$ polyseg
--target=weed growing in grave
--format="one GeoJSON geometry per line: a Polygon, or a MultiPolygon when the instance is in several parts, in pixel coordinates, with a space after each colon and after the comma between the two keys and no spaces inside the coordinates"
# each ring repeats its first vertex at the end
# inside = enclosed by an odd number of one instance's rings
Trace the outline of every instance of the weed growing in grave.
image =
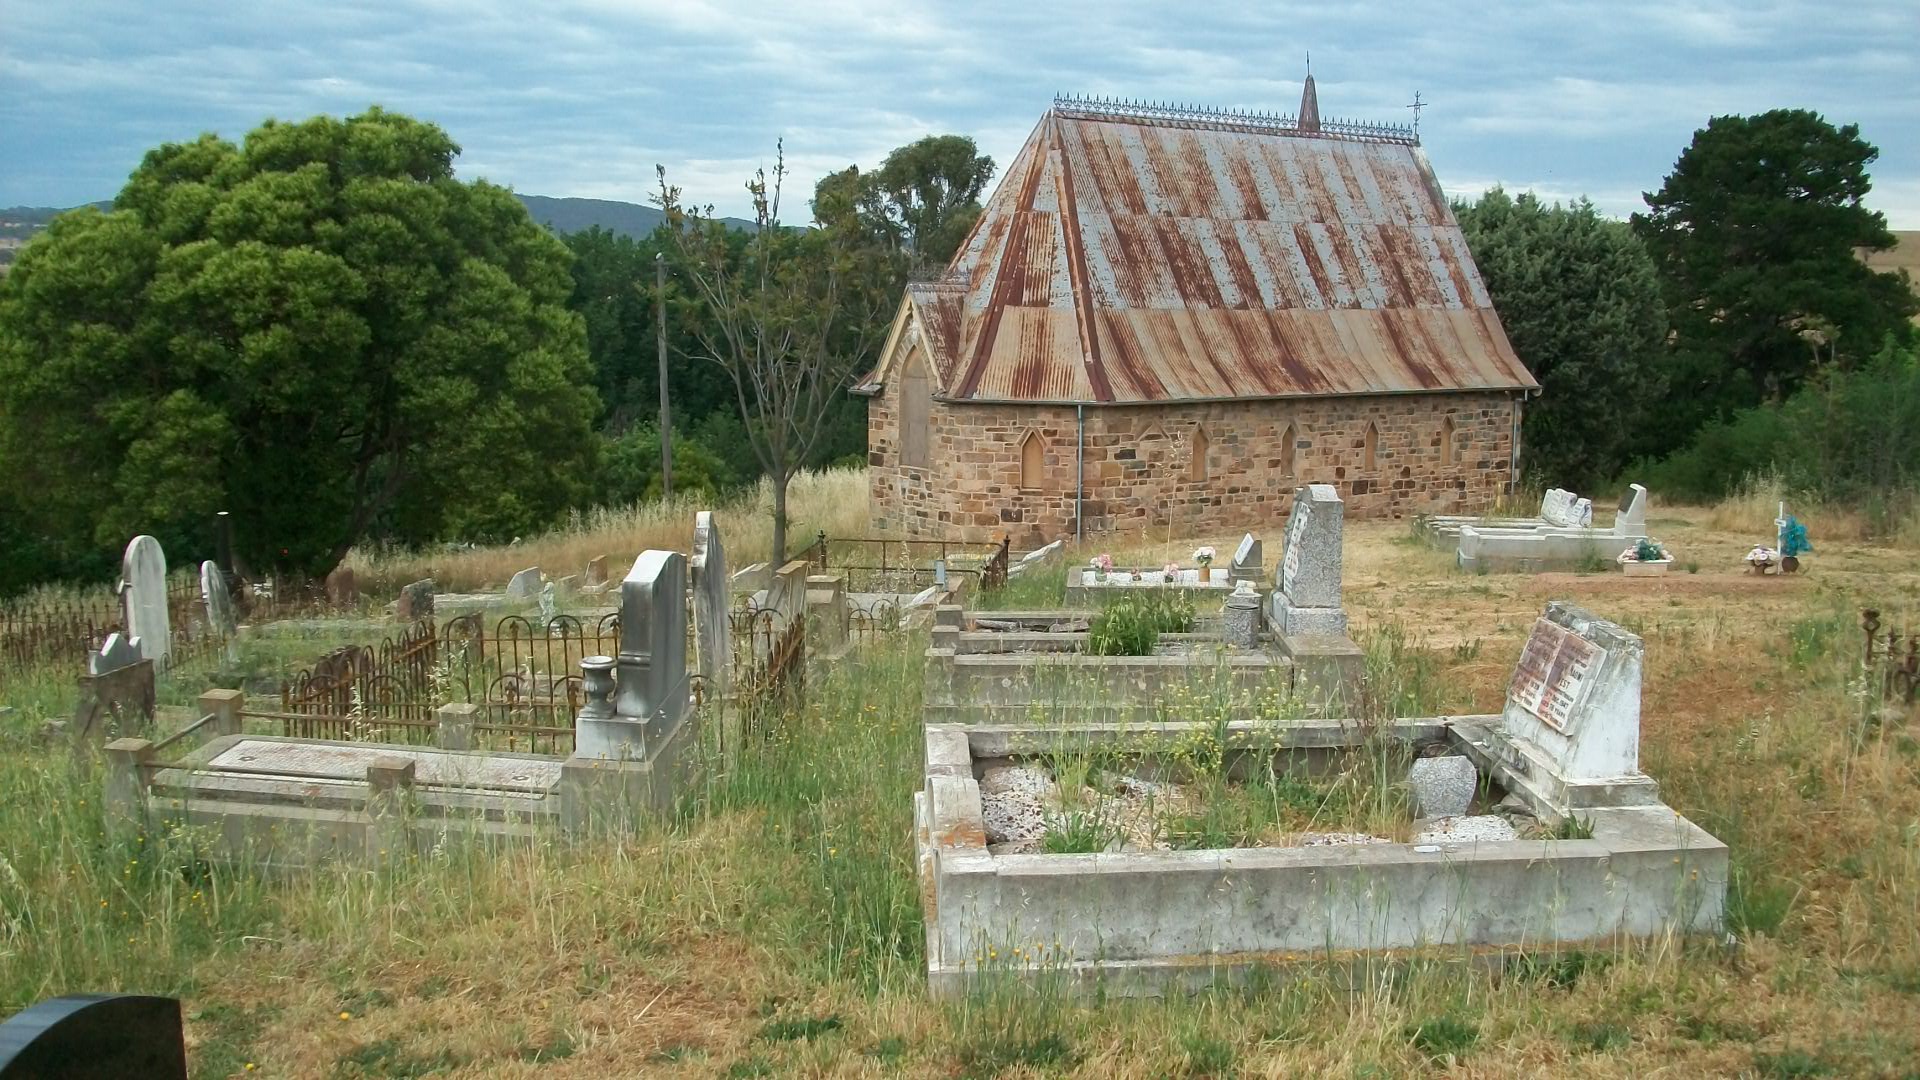
{"type": "Polygon", "coordinates": [[[1596,546],[1589,544],[1583,551],[1574,568],[1575,574],[1588,575],[1607,572],[1612,568],[1612,563],[1596,546]]]}
{"type": "Polygon", "coordinates": [[[967,602],[971,609],[981,611],[1010,610],[1043,610],[1059,608],[1065,591],[1070,570],[1067,565],[1056,565],[1039,569],[1031,569],[1016,577],[1010,577],[1002,588],[991,591],[983,591],[969,597],[967,602]]]}
{"type": "Polygon", "coordinates": [[[1162,633],[1190,633],[1195,619],[1192,601],[1174,590],[1131,590],[1105,606],[1089,620],[1088,653],[1106,656],[1143,656],[1152,654],[1162,633]]]}
{"type": "Polygon", "coordinates": [[[1120,837],[1118,828],[1096,811],[1071,811],[1052,818],[1042,839],[1042,851],[1049,854],[1092,853],[1104,851],[1120,837]]]}
{"type": "Polygon", "coordinates": [[[1592,839],[1594,832],[1592,817],[1582,818],[1574,814],[1568,814],[1559,821],[1552,831],[1553,838],[1560,840],[1579,840],[1592,839]]]}

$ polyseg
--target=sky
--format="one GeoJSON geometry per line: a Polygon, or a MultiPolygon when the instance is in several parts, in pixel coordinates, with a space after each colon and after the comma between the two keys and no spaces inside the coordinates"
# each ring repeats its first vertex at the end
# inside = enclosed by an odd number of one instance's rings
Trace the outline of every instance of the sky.
{"type": "Polygon", "coordinates": [[[533,194],[647,201],[658,163],[693,201],[745,216],[743,181],[784,143],[791,172],[785,219],[803,221],[815,178],[850,164],[875,167],[889,150],[926,134],[965,133],[1004,166],[1060,91],[1292,113],[1310,55],[1323,117],[1407,123],[1418,90],[1424,148],[1449,194],[1472,196],[1495,184],[1561,201],[1585,195],[1611,216],[1639,210],[1697,129],[1714,115],[1801,106],[1859,128],[1881,150],[1868,203],[1897,228],[1920,229],[1920,3],[1910,0],[1788,3],[1664,0],[1654,3],[1197,3],[797,0],[778,3],[714,0],[338,0],[325,4],[0,0],[0,205],[67,205],[112,197],[149,147],[213,131],[236,141],[263,119],[353,114],[374,103],[441,124],[463,148],[458,171],[533,194]]]}

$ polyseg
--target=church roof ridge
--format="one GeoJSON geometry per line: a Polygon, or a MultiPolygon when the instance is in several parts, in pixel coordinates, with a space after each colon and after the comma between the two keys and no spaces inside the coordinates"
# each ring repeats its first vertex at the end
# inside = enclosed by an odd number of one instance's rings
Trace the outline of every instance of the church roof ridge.
{"type": "Polygon", "coordinates": [[[1233,109],[1213,106],[1057,93],[1051,106],[1054,114],[1066,119],[1116,122],[1303,137],[1334,138],[1419,145],[1419,139],[1411,126],[1351,120],[1321,120],[1319,116],[1310,74],[1303,95],[1303,108],[1311,106],[1304,118],[1281,112],[1233,109]]]}

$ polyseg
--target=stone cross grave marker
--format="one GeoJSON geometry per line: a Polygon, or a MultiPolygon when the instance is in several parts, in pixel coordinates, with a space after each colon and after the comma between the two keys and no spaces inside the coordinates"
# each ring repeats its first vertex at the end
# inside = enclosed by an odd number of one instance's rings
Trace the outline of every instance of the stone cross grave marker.
{"type": "Polygon", "coordinates": [[[164,553],[158,541],[150,535],[134,537],[126,549],[123,560],[121,588],[127,633],[139,642],[144,657],[164,666],[170,651],[170,624],[167,603],[167,568],[164,553]]]}
{"type": "Polygon", "coordinates": [[[1644,647],[1639,638],[1619,626],[1563,601],[1554,601],[1534,624],[1514,672],[1501,721],[1508,737],[1537,749],[1563,779],[1592,780],[1638,775],[1639,709],[1644,647]]]}
{"type": "Polygon", "coordinates": [[[539,592],[542,582],[542,576],[540,568],[536,566],[524,569],[514,574],[507,586],[505,594],[509,599],[525,600],[534,598],[539,592]]]}
{"type": "Polygon", "coordinates": [[[702,677],[706,700],[717,701],[726,697],[731,666],[729,614],[729,573],[717,521],[711,511],[698,511],[696,516],[690,565],[692,580],[694,625],[697,669],[702,677]]]}
{"type": "Polygon", "coordinates": [[[1263,555],[1262,542],[1251,533],[1246,533],[1233,554],[1229,569],[1229,581],[1236,583],[1243,581],[1256,581],[1260,577],[1263,567],[1263,555]]]}
{"type": "Polygon", "coordinates": [[[676,552],[651,550],[641,553],[621,585],[619,646],[613,718],[581,717],[576,720],[576,757],[643,760],[651,747],[667,737],[686,718],[690,705],[685,653],[686,557],[676,552]]]}
{"type": "Polygon", "coordinates": [[[1273,599],[1272,623],[1285,635],[1345,635],[1346,619],[1342,606],[1343,503],[1334,486],[1315,483],[1297,490],[1288,527],[1279,576],[1279,588],[1273,599]]]}
{"type": "Polygon", "coordinates": [[[223,638],[230,638],[237,632],[237,625],[231,597],[225,578],[216,562],[209,560],[203,562],[200,569],[200,586],[209,624],[213,631],[223,638]]]}

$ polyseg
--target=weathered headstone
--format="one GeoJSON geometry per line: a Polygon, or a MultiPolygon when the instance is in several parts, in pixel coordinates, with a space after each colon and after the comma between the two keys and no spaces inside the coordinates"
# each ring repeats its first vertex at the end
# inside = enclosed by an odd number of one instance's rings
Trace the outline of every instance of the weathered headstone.
{"type": "Polygon", "coordinates": [[[325,580],[325,587],[329,602],[337,606],[354,604],[359,597],[355,570],[341,565],[328,574],[325,580]]]}
{"type": "Polygon", "coordinates": [[[1533,626],[1515,670],[1500,723],[1509,739],[1537,751],[1562,780],[1606,780],[1638,776],[1640,694],[1644,647],[1640,639],[1623,628],[1568,603],[1556,600],[1533,626]]]}
{"type": "Polygon", "coordinates": [[[720,701],[728,695],[730,671],[729,580],[726,558],[717,521],[711,511],[699,511],[696,515],[690,564],[693,595],[693,615],[697,669],[702,678],[704,701],[720,701]]]}
{"type": "Polygon", "coordinates": [[[144,656],[164,667],[170,651],[170,621],[167,603],[167,565],[161,545],[152,536],[142,535],[134,538],[126,549],[123,560],[121,588],[127,632],[139,641],[144,656]]]}
{"type": "Polygon", "coordinates": [[[1343,504],[1334,486],[1314,483],[1296,491],[1273,600],[1272,623],[1283,635],[1344,635],[1348,626],[1342,603],[1343,504]]]}
{"type": "Polygon", "coordinates": [[[783,632],[796,621],[805,619],[806,579],[813,564],[805,560],[793,560],[780,568],[774,575],[767,594],[767,609],[772,612],[776,630],[783,632]]]}
{"type": "Polygon", "coordinates": [[[434,614],[436,585],[433,579],[429,578],[411,583],[403,588],[396,604],[396,617],[403,621],[409,621],[428,618],[434,614]]]}
{"type": "Polygon", "coordinates": [[[1259,581],[1263,575],[1263,543],[1251,533],[1246,533],[1233,554],[1229,569],[1229,582],[1236,583],[1243,581],[1259,581]]]}
{"type": "Polygon", "coordinates": [[[850,611],[847,603],[844,574],[810,575],[806,580],[807,624],[806,644],[813,655],[832,658],[842,656],[848,647],[850,630],[850,611]]]}
{"type": "Polygon", "coordinates": [[[565,601],[575,596],[579,593],[581,586],[580,578],[576,575],[568,575],[552,580],[549,584],[554,588],[556,597],[561,601],[565,601]]]}
{"type": "Polygon", "coordinates": [[[542,586],[538,595],[539,611],[542,623],[550,623],[558,613],[558,600],[556,586],[551,581],[542,586]]]}
{"type": "Polygon", "coordinates": [[[98,651],[88,656],[87,674],[78,680],[78,697],[69,730],[77,745],[101,744],[111,739],[148,730],[156,713],[156,664],[142,656],[138,639],[119,633],[109,634],[98,651]]]}
{"type": "Polygon", "coordinates": [[[217,563],[209,559],[203,562],[200,569],[200,585],[209,625],[215,634],[223,638],[233,637],[237,630],[237,624],[227,583],[217,563]]]}
{"type": "Polygon", "coordinates": [[[0,1026],[0,1080],[103,1080],[138,1077],[142,1080],[184,1080],[188,1077],[184,1035],[179,1003],[175,998],[129,995],[75,994],[40,1002],[16,1014],[0,1026]]]}
{"type": "Polygon", "coordinates": [[[576,721],[576,758],[645,759],[649,746],[666,737],[686,718],[690,702],[685,656],[686,557],[676,552],[651,550],[641,553],[621,585],[620,636],[613,718],[581,715],[576,721]]]}
{"type": "Polygon", "coordinates": [[[608,568],[609,556],[603,555],[593,558],[588,562],[585,572],[585,584],[590,587],[600,586],[608,583],[608,568]]]}
{"type": "Polygon", "coordinates": [[[542,584],[542,574],[540,568],[536,566],[524,569],[513,575],[506,588],[505,594],[507,598],[519,600],[533,599],[538,595],[542,584]]]}
{"type": "Polygon", "coordinates": [[[1564,489],[1552,488],[1547,491],[1543,497],[1540,517],[1548,524],[1561,527],[1580,527],[1581,523],[1576,509],[1579,498],[1575,493],[1564,489]]]}

